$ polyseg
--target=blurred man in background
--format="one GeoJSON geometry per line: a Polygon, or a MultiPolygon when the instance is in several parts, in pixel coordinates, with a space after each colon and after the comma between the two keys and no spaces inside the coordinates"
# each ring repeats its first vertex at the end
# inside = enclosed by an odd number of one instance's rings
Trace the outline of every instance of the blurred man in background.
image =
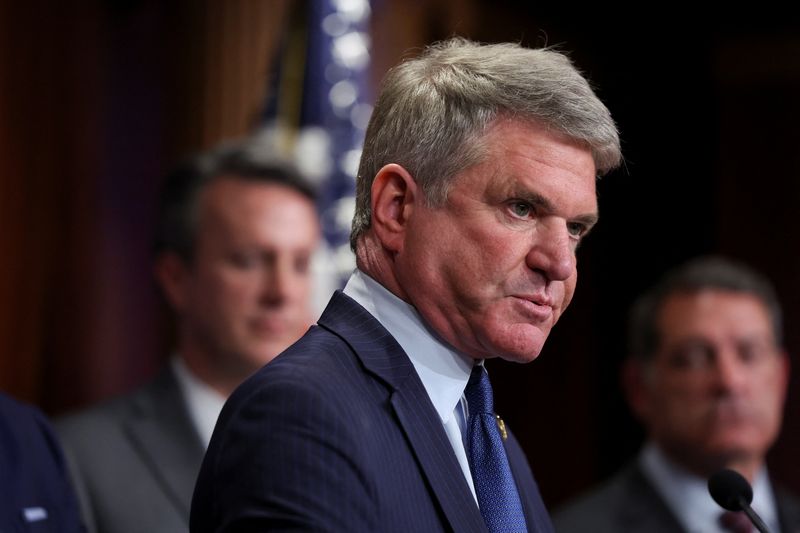
{"type": "Polygon", "coordinates": [[[176,317],[177,345],[169,364],[154,381],[132,394],[62,420],[58,423],[89,529],[105,533],[176,532],[187,531],[191,496],[202,458],[224,400],[239,383],[300,337],[313,320],[310,304],[312,255],[318,244],[320,232],[313,191],[289,163],[247,144],[218,149],[192,160],[168,177],[163,195],[156,247],[156,277],[176,317]]]}
{"type": "Polygon", "coordinates": [[[638,458],[602,487],[562,509],[554,516],[557,530],[564,533],[597,532],[701,532],[705,533],[750,531],[750,523],[744,513],[725,512],[708,494],[707,479],[722,468],[736,469],[751,482],[754,492],[753,507],[773,532],[794,532],[800,525],[800,506],[795,499],[773,486],[766,470],[765,455],[779,434],[789,373],[789,359],[782,347],[782,314],[774,288],[764,277],[743,266],[722,258],[698,258],[669,274],[633,306],[630,327],[630,356],[624,369],[623,382],[631,408],[645,425],[648,439],[638,458]]]}

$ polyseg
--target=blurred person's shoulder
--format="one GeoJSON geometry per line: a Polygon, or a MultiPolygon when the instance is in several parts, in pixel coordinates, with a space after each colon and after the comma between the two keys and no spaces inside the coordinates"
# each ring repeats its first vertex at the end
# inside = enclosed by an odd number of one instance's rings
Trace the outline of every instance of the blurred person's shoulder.
{"type": "Polygon", "coordinates": [[[792,533],[800,533],[800,498],[797,493],[791,491],[779,484],[775,484],[775,498],[778,510],[779,519],[782,530],[792,533]]]}
{"type": "Polygon", "coordinates": [[[634,461],[624,467],[610,479],[561,506],[553,514],[553,520],[556,531],[560,533],[620,533],[646,531],[650,533],[682,531],[680,526],[658,494],[634,461]]]}
{"type": "MultiPolygon", "coordinates": [[[[155,417],[160,417],[174,409],[185,412],[186,408],[177,380],[170,366],[168,364],[150,381],[129,392],[118,395],[99,403],[63,415],[54,420],[54,426],[67,447],[72,447],[85,440],[92,440],[97,433],[107,435],[124,432],[126,424],[155,417]]],[[[90,442],[93,448],[98,442],[90,442]]]]}
{"type": "Polygon", "coordinates": [[[20,401],[4,393],[0,393],[0,435],[2,439],[0,443],[4,448],[13,445],[23,445],[25,441],[29,439],[31,434],[40,434],[49,444],[52,439],[52,432],[49,421],[37,407],[20,401]]]}

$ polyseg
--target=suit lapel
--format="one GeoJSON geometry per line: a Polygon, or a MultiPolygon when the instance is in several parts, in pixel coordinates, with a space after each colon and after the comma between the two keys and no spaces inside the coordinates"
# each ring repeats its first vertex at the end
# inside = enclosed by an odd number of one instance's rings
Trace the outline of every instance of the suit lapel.
{"type": "Polygon", "coordinates": [[[635,462],[622,473],[624,484],[624,496],[618,509],[620,525],[631,531],[646,531],[655,533],[680,532],[684,529],[635,462]]]}
{"type": "Polygon", "coordinates": [[[167,369],[158,376],[135,400],[135,407],[125,425],[127,433],[133,445],[140,453],[144,463],[155,480],[162,486],[165,493],[184,517],[188,520],[193,489],[204,453],[203,447],[191,422],[176,380],[171,370],[167,369]]]}
{"type": "Polygon", "coordinates": [[[417,458],[448,520],[455,531],[486,531],[483,520],[445,433],[441,422],[416,374],[404,387],[393,394],[391,401],[400,422],[413,448],[417,458]]]}
{"type": "Polygon", "coordinates": [[[528,532],[547,533],[552,533],[553,526],[532,474],[525,456],[514,435],[509,430],[508,437],[504,444],[509,462],[523,507],[526,518],[528,532]]]}
{"type": "Polygon", "coordinates": [[[775,496],[781,530],[786,533],[800,533],[800,502],[792,495],[783,490],[780,486],[775,489],[775,496]]]}
{"type": "Polygon", "coordinates": [[[408,357],[396,341],[376,319],[351,298],[337,291],[319,321],[320,325],[334,332],[348,343],[368,371],[378,377],[392,389],[391,403],[399,422],[410,443],[419,464],[453,530],[459,532],[463,531],[486,532],[485,525],[444,430],[442,423],[408,357]]]}

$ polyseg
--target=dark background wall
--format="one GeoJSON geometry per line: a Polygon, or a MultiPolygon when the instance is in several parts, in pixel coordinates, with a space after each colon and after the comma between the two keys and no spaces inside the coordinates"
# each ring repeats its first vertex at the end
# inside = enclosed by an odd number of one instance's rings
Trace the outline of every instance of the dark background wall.
{"type": "MultiPolygon", "coordinates": [[[[578,8],[573,4],[483,0],[373,0],[373,81],[408,50],[456,33],[483,41],[515,40],[531,46],[559,45],[593,81],[621,127],[626,167],[600,180],[601,224],[579,252],[580,281],[575,300],[552,335],[541,357],[531,365],[492,364],[499,411],[521,439],[549,505],[555,505],[609,474],[638,449],[642,433],[627,410],[618,387],[618,367],[624,352],[624,325],[628,304],[666,269],[698,253],[724,253],[747,262],[773,278],[785,306],[789,352],[800,352],[800,282],[798,278],[800,231],[795,206],[800,199],[800,103],[800,19],[766,4],[750,5],[745,13],[698,13],[691,5],[626,9],[578,8]]],[[[169,329],[150,276],[149,243],[156,193],[162,174],[182,155],[246,133],[254,124],[264,99],[273,49],[292,0],[60,2],[0,0],[0,291],[0,388],[56,415],[128,390],[149,378],[167,354],[169,329]]],[[[783,434],[772,455],[774,475],[800,492],[800,468],[793,456],[800,443],[799,374],[794,370],[783,434]]]]}

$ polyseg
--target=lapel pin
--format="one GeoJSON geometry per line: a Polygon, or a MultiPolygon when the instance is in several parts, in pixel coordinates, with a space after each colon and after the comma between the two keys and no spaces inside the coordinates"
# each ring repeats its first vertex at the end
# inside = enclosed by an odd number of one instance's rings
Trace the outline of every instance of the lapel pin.
{"type": "Polygon", "coordinates": [[[495,415],[496,420],[498,428],[500,432],[501,436],[504,441],[507,440],[508,435],[507,432],[505,424],[501,417],[499,415],[495,415]]]}
{"type": "Polygon", "coordinates": [[[42,507],[26,507],[22,509],[22,513],[26,523],[32,523],[42,521],[47,519],[48,515],[47,510],[42,507]]]}

